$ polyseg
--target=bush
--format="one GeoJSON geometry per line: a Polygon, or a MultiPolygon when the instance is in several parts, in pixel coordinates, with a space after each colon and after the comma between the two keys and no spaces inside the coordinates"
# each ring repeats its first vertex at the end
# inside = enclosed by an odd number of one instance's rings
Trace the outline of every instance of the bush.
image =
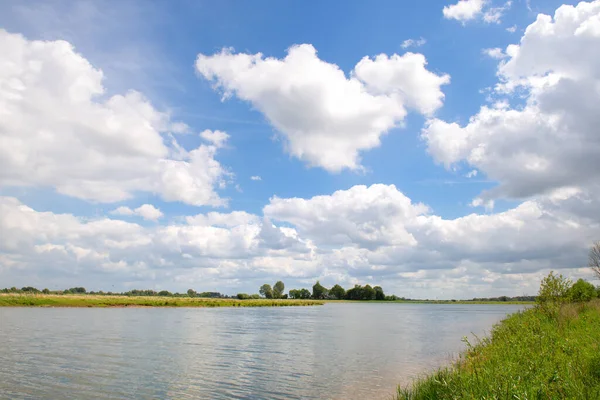
{"type": "Polygon", "coordinates": [[[572,285],[571,281],[561,275],[554,275],[554,271],[551,271],[548,276],[542,280],[536,301],[539,308],[546,314],[552,316],[556,316],[561,305],[569,301],[569,291],[572,285]]]}
{"type": "Polygon", "coordinates": [[[589,301],[597,296],[596,289],[592,284],[580,278],[569,290],[568,296],[571,301],[578,302],[585,302],[589,301]]]}

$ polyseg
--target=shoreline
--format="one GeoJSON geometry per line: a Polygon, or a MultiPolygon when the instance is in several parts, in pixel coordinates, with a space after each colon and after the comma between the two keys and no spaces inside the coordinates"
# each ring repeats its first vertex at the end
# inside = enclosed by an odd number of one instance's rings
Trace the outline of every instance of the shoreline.
{"type": "Polygon", "coordinates": [[[569,303],[562,306],[555,315],[549,315],[537,307],[511,314],[494,326],[489,336],[472,345],[464,336],[467,349],[448,365],[437,369],[413,380],[411,384],[397,387],[397,400],[443,399],[466,398],[564,398],[583,399],[600,398],[600,299],[582,303],[569,303]]]}
{"type": "Polygon", "coordinates": [[[73,295],[23,294],[0,294],[0,307],[21,307],[58,308],[204,308],[227,307],[283,307],[306,306],[316,306],[325,304],[325,302],[316,300],[263,299],[251,299],[247,300],[214,298],[167,297],[151,296],[125,296],[103,295],[73,295]]]}

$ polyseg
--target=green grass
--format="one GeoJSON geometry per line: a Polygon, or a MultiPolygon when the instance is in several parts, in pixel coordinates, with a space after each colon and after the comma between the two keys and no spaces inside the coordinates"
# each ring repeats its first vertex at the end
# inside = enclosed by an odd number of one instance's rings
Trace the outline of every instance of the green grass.
{"type": "Polygon", "coordinates": [[[417,380],[410,387],[398,389],[398,399],[441,399],[587,399],[600,400],[600,300],[594,300],[586,304],[568,304],[563,306],[557,316],[552,317],[535,308],[514,314],[495,326],[490,337],[473,346],[469,345],[468,349],[454,365],[417,380]]]}
{"type": "Polygon", "coordinates": [[[302,306],[323,305],[322,301],[308,300],[282,300],[260,299],[239,300],[235,299],[184,298],[167,297],[119,296],[93,295],[47,295],[37,294],[33,295],[15,294],[0,294],[0,307],[266,307],[289,306],[302,306]]]}

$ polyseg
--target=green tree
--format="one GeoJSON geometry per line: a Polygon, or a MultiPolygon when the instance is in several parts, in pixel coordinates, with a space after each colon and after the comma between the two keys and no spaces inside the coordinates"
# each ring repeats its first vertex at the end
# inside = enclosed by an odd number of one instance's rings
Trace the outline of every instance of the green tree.
{"type": "Polygon", "coordinates": [[[243,300],[249,299],[251,297],[247,294],[243,293],[238,293],[237,296],[238,299],[243,300]]]}
{"type": "Polygon", "coordinates": [[[327,289],[323,286],[321,285],[319,281],[317,281],[313,287],[312,298],[315,299],[325,299],[327,295],[327,289]]]}
{"type": "Polygon", "coordinates": [[[308,289],[304,288],[303,288],[299,290],[300,294],[300,299],[310,299],[311,297],[311,293],[308,289]]]}
{"type": "Polygon", "coordinates": [[[381,301],[385,300],[385,295],[382,288],[380,286],[376,286],[373,288],[375,292],[375,300],[381,301]]]}
{"type": "Polygon", "coordinates": [[[363,287],[360,285],[356,284],[353,288],[349,289],[346,293],[346,299],[351,300],[362,300],[363,296],[363,287]]]}
{"type": "Polygon", "coordinates": [[[561,305],[568,301],[569,290],[572,285],[571,281],[561,275],[555,275],[553,271],[551,271],[548,276],[542,280],[536,301],[537,305],[547,314],[555,316],[561,305]]]}
{"type": "Polygon", "coordinates": [[[259,292],[264,298],[271,299],[273,298],[273,290],[270,284],[264,284],[260,287],[259,292]]]}
{"type": "Polygon", "coordinates": [[[341,300],[345,298],[346,292],[344,288],[337,284],[336,283],[329,291],[330,296],[333,296],[336,300],[341,300]]]}
{"type": "Polygon", "coordinates": [[[44,294],[48,294],[50,293],[49,289],[45,288],[42,290],[43,295],[44,294]]]}
{"type": "Polygon", "coordinates": [[[362,294],[362,299],[365,300],[374,300],[375,298],[375,290],[368,284],[364,286],[362,294]]]}
{"type": "Polygon", "coordinates": [[[158,292],[158,296],[172,296],[172,293],[166,290],[163,290],[158,292]]]}
{"type": "Polygon", "coordinates": [[[300,291],[296,289],[293,289],[289,291],[289,297],[293,299],[299,299],[300,297],[300,291]]]}
{"type": "Polygon", "coordinates": [[[580,278],[569,290],[568,296],[570,300],[577,302],[586,302],[596,297],[596,288],[590,283],[580,278]]]}
{"type": "Polygon", "coordinates": [[[273,287],[273,297],[277,299],[281,298],[284,292],[285,287],[283,282],[281,281],[277,281],[273,287]]]}
{"type": "Polygon", "coordinates": [[[196,297],[196,291],[195,291],[192,289],[188,289],[187,293],[189,297],[196,297]]]}

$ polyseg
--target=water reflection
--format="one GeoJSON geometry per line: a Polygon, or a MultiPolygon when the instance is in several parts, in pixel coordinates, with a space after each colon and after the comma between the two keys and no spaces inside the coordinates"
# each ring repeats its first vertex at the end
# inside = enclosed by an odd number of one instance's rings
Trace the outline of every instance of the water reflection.
{"type": "Polygon", "coordinates": [[[461,337],[472,333],[482,335],[507,314],[519,310],[519,306],[491,305],[352,304],[347,303],[305,308],[155,309],[32,309],[0,308],[0,397],[14,399],[64,398],[109,399],[193,398],[198,399],[339,399],[390,398],[398,383],[408,383],[412,377],[445,363],[462,349],[461,337]]]}

